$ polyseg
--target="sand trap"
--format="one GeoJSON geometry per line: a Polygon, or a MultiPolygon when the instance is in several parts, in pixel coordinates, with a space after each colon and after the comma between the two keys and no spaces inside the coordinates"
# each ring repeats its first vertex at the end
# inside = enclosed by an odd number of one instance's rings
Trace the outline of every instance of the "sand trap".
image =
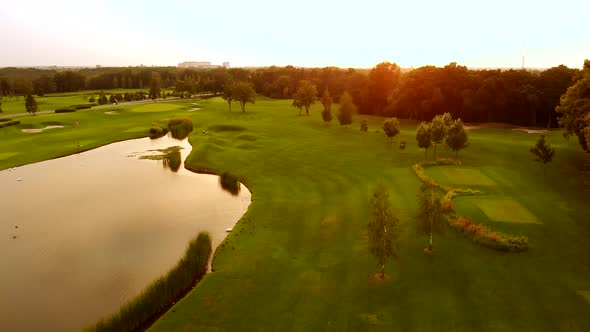
{"type": "Polygon", "coordinates": [[[198,108],[193,108],[187,111],[191,112],[200,110],[200,108],[196,107],[198,108]]]}
{"type": "Polygon", "coordinates": [[[112,115],[121,114],[117,111],[107,111],[109,112],[104,112],[104,114],[112,115]]]}
{"type": "Polygon", "coordinates": [[[542,224],[533,213],[516,201],[508,198],[481,198],[476,201],[476,204],[482,212],[486,214],[488,218],[494,221],[501,222],[523,223],[538,224],[542,224]]]}
{"type": "Polygon", "coordinates": [[[515,128],[511,130],[517,131],[521,131],[526,132],[530,134],[544,133],[548,132],[548,130],[542,129],[535,129],[519,128],[515,128]]]}
{"type": "Polygon", "coordinates": [[[64,128],[64,126],[57,125],[53,125],[51,126],[47,126],[43,128],[29,129],[21,129],[22,132],[29,133],[38,133],[51,129],[64,128]]]}

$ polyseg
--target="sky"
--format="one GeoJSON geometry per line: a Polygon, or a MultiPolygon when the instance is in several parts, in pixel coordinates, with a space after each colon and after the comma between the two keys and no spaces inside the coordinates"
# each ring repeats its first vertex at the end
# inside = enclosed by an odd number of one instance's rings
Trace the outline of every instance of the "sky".
{"type": "Polygon", "coordinates": [[[527,68],[547,68],[563,64],[573,68],[581,68],[585,59],[590,59],[590,1],[560,0],[497,0],[493,1],[463,0],[429,1],[422,0],[390,1],[361,0],[350,1],[294,0],[201,1],[175,0],[158,1],[114,0],[0,0],[0,66],[153,66],[175,66],[182,61],[209,61],[216,65],[228,60],[232,67],[250,66],[289,65],[311,67],[337,66],[342,67],[369,68],[382,61],[394,62],[404,68],[428,65],[443,66],[453,61],[471,68],[507,67],[520,68],[524,52],[527,68]]]}

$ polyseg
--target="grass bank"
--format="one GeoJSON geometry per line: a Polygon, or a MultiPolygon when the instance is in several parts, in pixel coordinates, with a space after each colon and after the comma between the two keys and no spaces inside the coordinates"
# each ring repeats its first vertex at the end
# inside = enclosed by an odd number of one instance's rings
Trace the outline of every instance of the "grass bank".
{"type": "Polygon", "coordinates": [[[119,332],[134,331],[147,327],[160,315],[171,307],[177,301],[185,295],[207,272],[207,266],[211,251],[211,238],[209,234],[203,232],[189,243],[185,255],[169,273],[151,284],[138,296],[123,306],[120,311],[109,317],[99,320],[96,324],[84,330],[90,332],[98,332],[115,331],[119,332]]]}

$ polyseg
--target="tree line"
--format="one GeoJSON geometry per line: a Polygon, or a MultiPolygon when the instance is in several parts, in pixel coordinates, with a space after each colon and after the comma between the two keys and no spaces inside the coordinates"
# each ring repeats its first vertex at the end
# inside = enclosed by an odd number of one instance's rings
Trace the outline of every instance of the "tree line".
{"type": "Polygon", "coordinates": [[[303,81],[318,92],[327,91],[336,103],[345,92],[350,95],[360,114],[367,114],[429,121],[437,115],[447,112],[468,122],[500,122],[518,125],[553,127],[558,125],[555,109],[567,88],[583,76],[581,71],[561,65],[542,71],[516,70],[474,70],[452,63],[442,67],[426,66],[405,71],[394,63],[382,62],[371,69],[311,68],[286,67],[197,69],[191,68],[161,67],[90,68],[64,71],[6,68],[0,69],[0,94],[5,96],[77,91],[85,89],[127,89],[148,88],[154,76],[158,77],[160,88],[174,88],[177,95],[192,95],[204,92],[222,94],[228,82],[249,82],[257,94],[273,98],[286,99],[294,98],[303,81]]]}

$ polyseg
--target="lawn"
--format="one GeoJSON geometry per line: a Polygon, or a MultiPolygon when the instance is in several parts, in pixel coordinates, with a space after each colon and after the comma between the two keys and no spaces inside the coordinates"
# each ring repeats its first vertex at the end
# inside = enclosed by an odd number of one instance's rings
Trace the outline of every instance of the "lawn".
{"type": "MultiPolygon", "coordinates": [[[[255,105],[248,105],[247,112],[229,112],[223,100],[213,99],[200,103],[198,111],[188,112],[195,105],[179,102],[161,112],[154,112],[159,105],[121,106],[117,115],[104,115],[108,109],[23,118],[23,122],[37,125],[43,121],[62,121],[67,127],[36,134],[24,134],[16,127],[0,128],[0,169],[76,152],[75,140],[86,140],[85,148],[145,135],[152,122],[179,114],[193,117],[195,128],[189,139],[194,148],[185,165],[190,168],[219,173],[227,171],[237,176],[252,191],[253,201],[247,212],[215,254],[212,273],[151,327],[150,331],[555,331],[590,331],[590,304],[582,294],[590,288],[590,258],[584,245],[590,235],[590,208],[587,203],[587,192],[580,180],[583,156],[575,141],[565,141],[559,132],[551,132],[547,138],[557,149],[555,160],[548,168],[546,177],[528,151],[538,136],[501,129],[479,129],[470,132],[470,147],[459,154],[468,172],[446,172],[445,179],[461,181],[461,186],[469,187],[470,179],[487,178],[486,183],[473,183],[489,198],[513,200],[539,219],[543,224],[499,222],[490,219],[470,197],[458,197],[454,202],[457,212],[506,233],[529,236],[530,251],[519,254],[506,254],[482,247],[448,230],[442,234],[435,234],[433,255],[424,254],[427,237],[416,233],[412,226],[420,182],[410,166],[423,159],[424,153],[415,143],[415,122],[403,121],[401,134],[390,145],[380,129],[382,118],[356,116],[354,124],[346,127],[322,123],[319,105],[312,107],[311,116],[298,116],[290,101],[259,99],[255,105]],[[402,221],[399,258],[386,266],[387,280],[379,281],[374,278],[379,268],[367,249],[368,198],[377,183],[383,183],[389,190],[394,213],[402,221]],[[360,119],[368,119],[369,131],[363,134],[359,129],[360,119]],[[408,141],[406,150],[400,150],[397,143],[402,140],[408,141]],[[79,120],[79,128],[66,125],[79,120]]],[[[428,171],[441,172],[432,166],[428,171]]]]}

